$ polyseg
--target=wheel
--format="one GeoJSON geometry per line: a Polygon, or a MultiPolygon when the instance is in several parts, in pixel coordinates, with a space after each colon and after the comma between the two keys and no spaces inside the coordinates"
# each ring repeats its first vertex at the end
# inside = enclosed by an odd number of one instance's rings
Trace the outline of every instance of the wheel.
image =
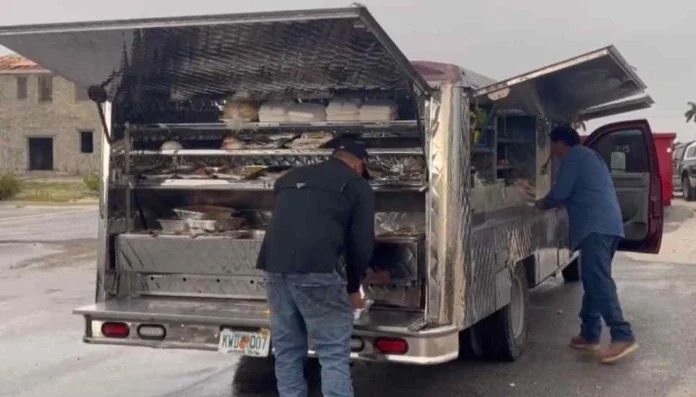
{"type": "MultiPolygon", "coordinates": [[[[275,359],[273,355],[266,358],[259,358],[242,356],[240,359],[233,380],[233,390],[238,394],[250,393],[254,395],[265,394],[267,392],[276,390],[275,365],[275,359]]],[[[321,380],[320,372],[321,368],[318,359],[309,357],[304,367],[304,376],[311,391],[320,388],[321,380]]]]}
{"type": "Polygon", "coordinates": [[[479,334],[479,327],[475,325],[459,333],[459,359],[482,359],[485,355],[483,349],[481,338],[479,334]]]}
{"type": "Polygon", "coordinates": [[[235,393],[239,394],[243,394],[247,393],[257,395],[275,390],[276,386],[275,373],[274,369],[275,361],[273,355],[265,358],[248,357],[244,356],[240,358],[234,375],[232,387],[235,393]]]}
{"type": "Polygon", "coordinates": [[[696,189],[692,187],[688,176],[686,175],[685,174],[682,178],[682,187],[684,198],[687,201],[692,201],[696,200],[696,189]]]}
{"type": "Polygon", "coordinates": [[[481,356],[486,359],[495,360],[514,361],[521,355],[528,336],[529,285],[524,265],[516,266],[513,276],[511,291],[511,302],[506,306],[473,326],[471,335],[475,341],[474,346],[480,346],[481,356]]]}
{"type": "Polygon", "coordinates": [[[579,257],[574,260],[566,267],[562,271],[562,276],[566,282],[576,282],[580,281],[581,277],[580,271],[580,259],[579,257]]]}

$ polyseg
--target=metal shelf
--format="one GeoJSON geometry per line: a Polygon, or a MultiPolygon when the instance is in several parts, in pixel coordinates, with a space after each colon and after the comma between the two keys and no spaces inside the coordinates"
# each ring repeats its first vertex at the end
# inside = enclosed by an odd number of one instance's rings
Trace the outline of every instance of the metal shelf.
{"type": "Polygon", "coordinates": [[[259,131],[279,132],[277,130],[306,132],[320,130],[374,130],[395,132],[400,130],[407,131],[417,129],[419,124],[417,120],[396,120],[398,121],[376,122],[337,122],[327,121],[323,122],[295,123],[291,122],[287,123],[239,122],[195,123],[161,124],[151,124],[130,126],[128,130],[132,133],[163,131],[259,131]]]}
{"type": "Polygon", "coordinates": [[[146,190],[173,190],[190,189],[195,190],[199,189],[204,190],[236,190],[261,191],[272,190],[274,181],[266,180],[244,181],[236,181],[220,179],[168,179],[157,181],[142,181],[137,183],[133,189],[146,190]]]}
{"type": "Polygon", "coordinates": [[[476,154],[492,154],[493,152],[493,148],[489,147],[474,147],[473,149],[472,147],[472,152],[476,154]]]}
{"type": "MultiPolygon", "coordinates": [[[[131,151],[130,156],[330,156],[334,149],[242,149],[234,150],[212,149],[183,149],[179,150],[149,150],[131,151]]],[[[424,155],[423,148],[386,148],[384,149],[368,149],[369,155],[424,155]]]]}
{"type": "MultiPolygon", "coordinates": [[[[250,191],[269,191],[273,189],[274,181],[270,180],[236,181],[220,179],[169,179],[158,181],[139,181],[133,188],[137,190],[227,190],[250,191]]],[[[383,192],[400,191],[418,191],[423,192],[427,190],[427,185],[415,182],[411,183],[407,182],[395,183],[373,181],[369,183],[375,191],[383,192]]]]}
{"type": "Polygon", "coordinates": [[[529,140],[513,138],[509,138],[499,137],[497,139],[497,143],[500,144],[530,144],[534,143],[533,141],[529,140]]]}

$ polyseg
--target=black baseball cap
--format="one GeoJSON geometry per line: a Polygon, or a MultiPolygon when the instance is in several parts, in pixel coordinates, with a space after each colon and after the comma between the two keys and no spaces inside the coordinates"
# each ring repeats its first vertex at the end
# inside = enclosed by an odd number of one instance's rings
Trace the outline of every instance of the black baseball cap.
{"type": "Polygon", "coordinates": [[[367,163],[369,155],[365,146],[364,143],[350,139],[341,139],[337,141],[335,146],[334,153],[341,151],[343,151],[351,154],[357,158],[363,161],[365,165],[362,175],[365,179],[371,179],[367,167],[367,163]]]}

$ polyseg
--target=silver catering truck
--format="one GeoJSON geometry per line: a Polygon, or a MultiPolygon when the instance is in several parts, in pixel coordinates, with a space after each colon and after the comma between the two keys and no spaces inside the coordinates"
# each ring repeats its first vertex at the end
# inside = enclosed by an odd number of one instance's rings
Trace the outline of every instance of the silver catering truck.
{"type": "MultiPolygon", "coordinates": [[[[579,280],[579,257],[568,247],[567,216],[562,210],[538,212],[530,207],[518,185],[532,185],[541,198],[552,184],[556,163],[550,161],[548,131],[558,123],[596,118],[651,106],[644,84],[613,46],[607,47],[506,80],[496,81],[453,65],[431,62],[410,62],[364,7],[351,8],[11,27],[0,29],[0,43],[88,89],[103,120],[98,250],[95,303],[74,310],[85,319],[84,341],[88,343],[211,350],[266,357],[272,354],[269,338],[269,313],[260,272],[255,269],[256,258],[273,205],[273,181],[287,169],[328,159],[332,139],[345,135],[359,138],[368,144],[377,207],[375,264],[389,269],[393,280],[387,285],[362,285],[373,305],[355,322],[352,358],[425,365],[455,360],[463,349],[510,361],[521,354],[528,332],[528,290],[561,273],[569,281],[579,280]],[[389,119],[327,120],[320,112],[306,120],[286,118],[267,121],[262,106],[283,101],[291,109],[301,103],[315,111],[340,98],[394,105],[389,119]]],[[[662,233],[661,183],[650,128],[646,121],[631,121],[601,127],[584,142],[604,156],[611,169],[622,208],[627,236],[620,249],[641,252],[658,252],[662,233]]]]}

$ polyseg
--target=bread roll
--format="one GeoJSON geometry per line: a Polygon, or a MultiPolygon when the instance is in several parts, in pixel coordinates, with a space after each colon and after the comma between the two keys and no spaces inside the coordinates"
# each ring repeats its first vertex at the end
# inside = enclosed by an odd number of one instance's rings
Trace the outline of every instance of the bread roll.
{"type": "Polygon", "coordinates": [[[245,122],[256,122],[259,118],[259,109],[256,103],[249,101],[243,101],[233,100],[227,102],[223,110],[223,118],[227,120],[245,122]]]}
{"type": "Polygon", "coordinates": [[[234,137],[227,137],[223,140],[221,148],[225,150],[234,150],[243,149],[244,147],[244,143],[238,139],[234,137]]]}

